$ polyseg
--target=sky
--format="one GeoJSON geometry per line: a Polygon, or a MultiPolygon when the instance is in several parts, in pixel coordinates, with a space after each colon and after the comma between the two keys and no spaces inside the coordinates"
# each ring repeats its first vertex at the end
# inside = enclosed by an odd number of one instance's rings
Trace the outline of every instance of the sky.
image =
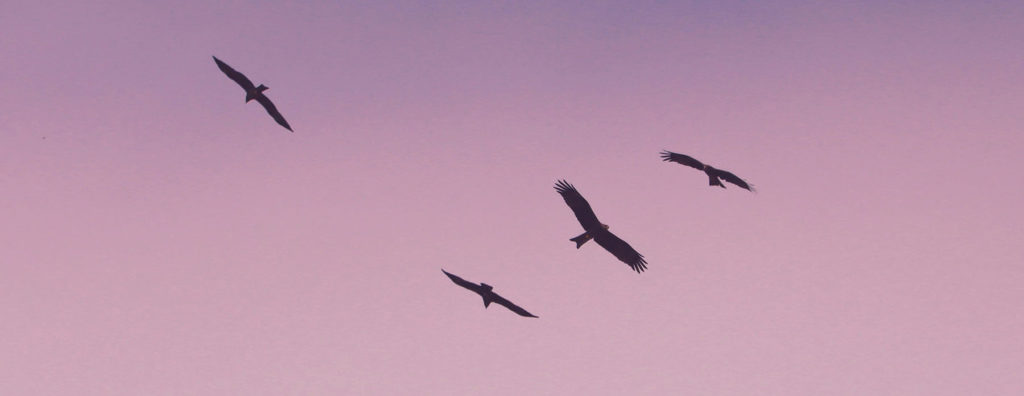
{"type": "Polygon", "coordinates": [[[1024,186],[1024,73],[1024,4],[1014,1],[684,1],[186,2],[5,0],[0,5],[0,383],[7,393],[26,395],[335,395],[339,394],[642,395],[943,395],[1024,393],[1024,186]],[[592,242],[577,250],[569,239],[583,231],[553,186],[559,178],[575,185],[605,224],[645,256],[650,269],[639,275],[592,242]],[[296,132],[288,133],[216,68],[213,55],[270,89],[266,91],[296,132]],[[659,159],[660,150],[680,152],[737,174],[759,190],[710,188],[703,173],[659,159]],[[483,283],[540,318],[522,318],[452,284],[440,269],[483,283]]]}

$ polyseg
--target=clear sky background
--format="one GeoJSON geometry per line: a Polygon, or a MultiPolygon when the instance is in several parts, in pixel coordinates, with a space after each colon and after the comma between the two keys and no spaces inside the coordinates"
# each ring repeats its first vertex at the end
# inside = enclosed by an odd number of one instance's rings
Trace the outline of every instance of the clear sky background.
{"type": "Polygon", "coordinates": [[[0,386],[11,395],[546,394],[869,395],[1024,394],[1024,158],[1024,5],[1018,1],[694,2],[621,1],[511,2],[170,2],[5,0],[0,8],[0,386]],[[649,271],[639,275],[592,242],[577,251],[569,240],[582,229],[552,186],[561,177],[576,185],[610,229],[648,257],[649,271]],[[216,68],[212,54],[269,88],[268,94],[296,131],[285,131],[216,68]],[[658,158],[661,149],[685,153],[743,176],[760,191],[710,188],[703,173],[658,158]],[[541,318],[521,318],[449,282],[442,268],[475,282],[484,282],[541,318]]]}

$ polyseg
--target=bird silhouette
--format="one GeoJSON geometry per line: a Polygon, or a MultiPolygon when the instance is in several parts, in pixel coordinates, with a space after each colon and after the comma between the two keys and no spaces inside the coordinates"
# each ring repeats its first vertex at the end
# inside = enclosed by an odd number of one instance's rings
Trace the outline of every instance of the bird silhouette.
{"type": "Polygon", "coordinates": [[[494,303],[501,305],[516,313],[521,316],[538,318],[537,317],[492,291],[493,287],[484,283],[476,284],[465,280],[442,269],[442,272],[446,275],[456,284],[462,287],[470,290],[480,295],[483,299],[485,308],[494,303]]]}
{"type": "Polygon", "coordinates": [[[267,96],[262,92],[270,88],[262,84],[257,87],[243,74],[235,70],[214,56],[212,56],[219,69],[231,79],[241,86],[246,92],[246,97],[245,102],[247,103],[253,99],[260,103],[279,125],[293,132],[291,127],[267,96]]]}
{"type": "Polygon", "coordinates": [[[725,185],[720,181],[723,180],[729,182],[749,191],[755,191],[753,185],[749,184],[732,173],[724,170],[718,169],[703,163],[689,156],[667,151],[663,151],[661,154],[663,161],[667,161],[674,162],[694,168],[705,172],[709,178],[709,186],[719,186],[725,189],[725,185]]]}
{"type": "Polygon", "coordinates": [[[556,191],[561,195],[567,204],[572,210],[585,232],[569,240],[575,242],[578,249],[589,240],[593,239],[601,246],[639,273],[647,269],[647,263],[644,257],[623,240],[613,234],[609,230],[609,226],[600,222],[589,204],[575,188],[575,187],[563,180],[559,180],[555,186],[556,191]]]}

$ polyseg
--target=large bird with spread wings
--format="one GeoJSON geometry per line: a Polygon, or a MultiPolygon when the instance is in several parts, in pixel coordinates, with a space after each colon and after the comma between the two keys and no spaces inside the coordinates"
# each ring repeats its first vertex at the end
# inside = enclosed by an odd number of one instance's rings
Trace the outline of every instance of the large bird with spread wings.
{"type": "Polygon", "coordinates": [[[661,154],[663,161],[675,162],[684,165],[703,171],[707,174],[710,186],[719,186],[725,189],[725,185],[721,181],[723,180],[736,185],[749,191],[755,191],[753,186],[730,172],[712,167],[697,160],[689,156],[667,151],[663,151],[661,154]]]}
{"type": "Polygon", "coordinates": [[[571,208],[579,222],[586,232],[569,240],[575,242],[578,249],[590,239],[594,239],[598,244],[639,273],[644,271],[647,267],[647,263],[644,257],[623,240],[608,231],[609,226],[601,223],[587,201],[582,196],[572,185],[563,180],[559,180],[555,186],[556,191],[561,195],[567,204],[571,208]]]}
{"type": "Polygon", "coordinates": [[[235,70],[214,56],[213,58],[219,69],[231,79],[241,86],[246,92],[246,103],[254,99],[262,105],[278,124],[291,131],[293,130],[288,123],[270,100],[263,92],[269,88],[262,84],[257,87],[243,74],[235,70]]]}
{"type": "Polygon", "coordinates": [[[492,302],[501,305],[521,316],[538,318],[524,309],[516,305],[492,291],[493,287],[484,283],[476,284],[465,280],[442,269],[442,272],[446,275],[456,284],[462,287],[470,290],[480,295],[483,299],[484,304],[486,309],[492,302]]]}

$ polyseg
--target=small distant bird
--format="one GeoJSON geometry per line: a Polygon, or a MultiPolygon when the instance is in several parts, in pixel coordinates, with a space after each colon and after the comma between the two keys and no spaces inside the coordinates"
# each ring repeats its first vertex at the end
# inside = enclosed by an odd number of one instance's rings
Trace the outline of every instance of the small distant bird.
{"type": "Polygon", "coordinates": [[[269,98],[262,93],[269,88],[262,84],[257,87],[243,74],[235,70],[214,56],[213,58],[219,69],[231,79],[241,86],[246,92],[246,103],[254,99],[262,105],[278,124],[293,132],[292,129],[284,118],[276,108],[269,98]]]}
{"type": "Polygon", "coordinates": [[[749,184],[732,173],[724,170],[718,169],[703,163],[689,156],[667,151],[663,151],[661,154],[663,161],[669,161],[674,162],[694,168],[705,172],[709,178],[709,185],[714,186],[716,185],[725,188],[721,181],[722,180],[729,182],[749,191],[755,191],[752,185],[749,184]]]}
{"type": "Polygon", "coordinates": [[[561,195],[567,204],[572,210],[586,232],[569,240],[575,242],[578,249],[589,240],[593,239],[601,246],[639,273],[645,271],[647,262],[644,257],[623,240],[608,231],[609,226],[600,222],[587,201],[582,196],[572,185],[563,180],[559,180],[555,186],[556,191],[561,195]]]}
{"type": "Polygon", "coordinates": [[[467,281],[442,269],[443,272],[456,284],[472,291],[480,295],[483,299],[484,304],[486,309],[491,303],[495,303],[505,307],[521,316],[538,318],[522,308],[514,304],[492,291],[493,287],[484,283],[476,284],[467,281]]]}

